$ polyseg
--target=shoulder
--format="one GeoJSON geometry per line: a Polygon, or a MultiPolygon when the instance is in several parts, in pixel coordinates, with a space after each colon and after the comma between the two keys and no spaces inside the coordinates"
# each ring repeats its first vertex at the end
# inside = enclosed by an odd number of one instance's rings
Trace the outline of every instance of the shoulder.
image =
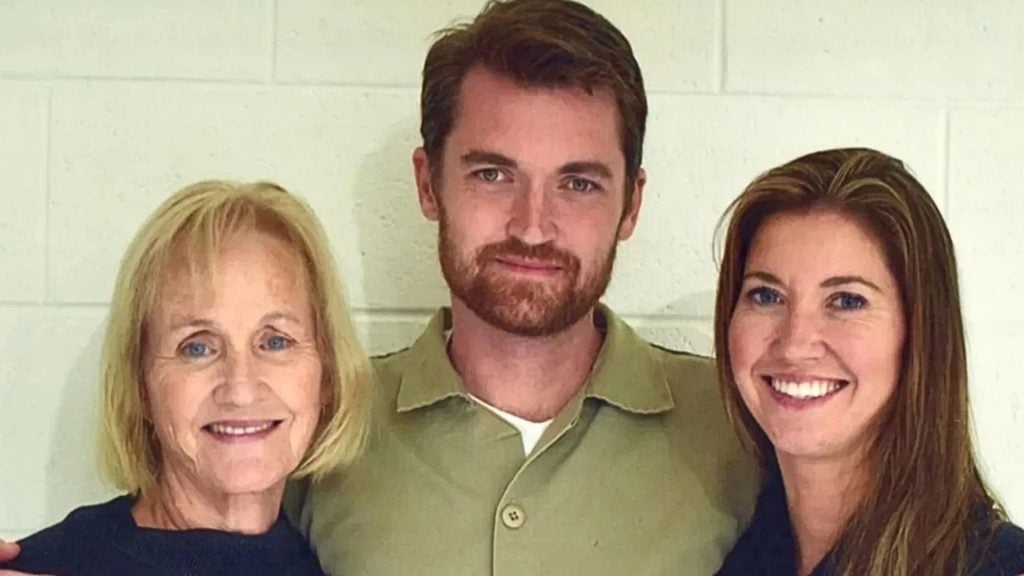
{"type": "Polygon", "coordinates": [[[980,563],[979,567],[974,573],[979,576],[1017,576],[1024,573],[1024,529],[1014,524],[1007,522],[996,528],[983,553],[979,559],[980,563]]]}
{"type": "Polygon", "coordinates": [[[718,399],[717,376],[715,360],[712,358],[678,350],[652,343],[647,343],[648,352],[659,364],[672,388],[686,394],[696,393],[702,396],[713,396],[718,399]]]}
{"type": "Polygon", "coordinates": [[[411,347],[407,347],[395,351],[371,357],[371,363],[378,379],[383,383],[390,383],[398,380],[406,369],[412,356],[411,347]]]}
{"type": "Polygon", "coordinates": [[[717,379],[715,359],[650,344],[649,352],[657,360],[672,396],[673,408],[666,416],[666,423],[676,444],[675,451],[684,456],[699,473],[707,477],[704,485],[710,487],[708,496],[714,498],[735,517],[743,519],[741,529],[752,515],[761,487],[761,474],[755,459],[743,447],[727,415],[717,379]]]}
{"type": "Polygon", "coordinates": [[[411,370],[415,370],[417,356],[411,347],[385,354],[371,357],[375,380],[374,409],[373,425],[380,426],[394,418],[393,410],[402,384],[403,377],[411,370]]]}
{"type": "Polygon", "coordinates": [[[131,499],[125,495],[105,503],[81,507],[74,510],[62,521],[20,541],[21,553],[15,560],[0,567],[7,569],[31,572],[66,572],[70,570],[76,570],[93,555],[98,543],[104,541],[104,535],[115,529],[121,516],[131,507],[131,499]]]}
{"type": "Polygon", "coordinates": [[[731,441],[735,436],[727,417],[718,384],[715,360],[711,358],[675,350],[654,344],[648,344],[648,352],[656,362],[671,393],[675,413],[685,418],[687,422],[697,423],[706,428],[708,434],[719,431],[727,432],[726,436],[731,441]]]}

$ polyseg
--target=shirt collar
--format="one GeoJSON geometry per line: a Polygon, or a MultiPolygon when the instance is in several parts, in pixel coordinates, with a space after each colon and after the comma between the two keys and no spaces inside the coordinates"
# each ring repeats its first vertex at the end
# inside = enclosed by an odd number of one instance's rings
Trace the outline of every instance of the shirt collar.
{"type": "MultiPolygon", "coordinates": [[[[605,332],[605,338],[586,385],[586,397],[598,399],[626,411],[641,414],[659,413],[672,409],[674,404],[670,388],[654,347],[640,338],[628,325],[603,304],[598,304],[595,315],[595,324],[605,332]]],[[[423,333],[409,349],[410,364],[403,373],[397,398],[397,411],[402,412],[413,411],[454,396],[469,398],[456,371],[450,362],[445,343],[445,333],[451,326],[451,317],[449,308],[442,308],[434,316],[423,333]]]]}

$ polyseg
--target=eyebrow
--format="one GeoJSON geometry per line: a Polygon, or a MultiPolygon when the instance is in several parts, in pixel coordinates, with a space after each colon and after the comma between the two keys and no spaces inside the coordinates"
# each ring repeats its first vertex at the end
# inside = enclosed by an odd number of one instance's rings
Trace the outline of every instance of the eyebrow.
{"type": "Polygon", "coordinates": [[[830,278],[821,283],[821,287],[833,287],[846,284],[857,283],[861,284],[879,293],[883,293],[880,287],[859,275],[848,275],[846,276],[839,276],[830,278]]]}
{"type": "Polygon", "coordinates": [[[172,320],[170,328],[171,333],[187,328],[211,328],[216,324],[210,319],[187,316],[187,317],[172,320]]]}
{"type": "MultiPolygon", "coordinates": [[[[217,326],[216,322],[206,318],[189,317],[173,321],[171,327],[172,332],[181,330],[185,328],[211,328],[217,326]]],[[[263,316],[260,320],[259,324],[263,325],[280,320],[291,322],[297,324],[301,324],[298,318],[290,313],[282,312],[272,312],[263,316]]]]}
{"type": "Polygon", "coordinates": [[[559,171],[562,175],[571,174],[578,174],[591,175],[606,179],[612,179],[611,171],[607,165],[598,161],[577,161],[568,163],[561,167],[559,171]]]}
{"type": "MultiPolygon", "coordinates": [[[[820,284],[821,287],[835,287],[854,283],[861,284],[879,293],[885,293],[880,287],[859,275],[845,275],[832,277],[827,279],[820,284]]],[[[743,280],[754,279],[760,280],[768,283],[781,285],[782,281],[777,277],[767,272],[761,271],[753,271],[744,275],[743,280]]]]}
{"type": "Polygon", "coordinates": [[[461,156],[460,160],[463,165],[486,164],[491,164],[499,166],[513,168],[517,166],[516,161],[506,156],[496,152],[480,150],[471,150],[461,156]]]}
{"type": "MultiPolygon", "coordinates": [[[[519,165],[515,160],[501,153],[484,150],[471,150],[460,156],[460,162],[465,166],[480,164],[490,164],[503,167],[515,168],[519,165]]],[[[612,175],[611,169],[604,163],[599,161],[574,161],[565,164],[559,168],[559,173],[563,175],[570,174],[581,174],[592,175],[606,179],[611,179],[612,175]]]]}
{"type": "Polygon", "coordinates": [[[283,312],[272,312],[264,316],[261,320],[260,324],[266,324],[278,320],[283,320],[297,324],[301,324],[300,320],[295,316],[289,313],[283,312]]]}

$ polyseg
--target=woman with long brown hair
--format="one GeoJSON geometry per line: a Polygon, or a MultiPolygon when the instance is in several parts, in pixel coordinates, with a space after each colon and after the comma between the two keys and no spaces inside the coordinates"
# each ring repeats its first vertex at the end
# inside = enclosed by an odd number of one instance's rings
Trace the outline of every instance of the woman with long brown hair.
{"type": "Polygon", "coordinates": [[[1024,573],[1024,531],[1009,523],[979,474],[970,437],[966,356],[953,245],[941,215],[929,195],[899,160],[869,149],[837,149],[810,154],[773,169],[757,178],[730,207],[716,301],[715,338],[720,383],[728,412],[740,435],[761,462],[766,482],[753,520],[722,566],[719,575],[852,576],[1011,576],[1024,573]]]}

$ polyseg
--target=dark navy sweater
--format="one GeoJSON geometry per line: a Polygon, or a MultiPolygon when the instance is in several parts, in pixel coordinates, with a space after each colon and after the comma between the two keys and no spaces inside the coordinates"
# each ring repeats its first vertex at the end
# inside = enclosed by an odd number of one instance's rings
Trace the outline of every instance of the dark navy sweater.
{"type": "Polygon", "coordinates": [[[62,576],[123,576],[130,575],[175,576],[237,575],[256,576],[324,576],[317,558],[299,532],[292,527],[282,514],[269,531],[261,535],[247,535],[210,530],[169,531],[137,527],[131,513],[133,498],[122,496],[104,504],[82,507],[69,514],[65,520],[19,542],[22,549],[20,556],[10,563],[0,564],[0,568],[62,576]]]}
{"type": "MultiPolygon", "coordinates": [[[[751,523],[727,557],[716,576],[797,576],[796,548],[781,478],[776,478],[767,482],[761,494],[751,523]]],[[[967,576],[1015,576],[1024,573],[1024,530],[1014,524],[1006,523],[998,527],[984,550],[975,550],[971,561],[975,566],[967,576]]],[[[830,576],[836,574],[831,553],[811,572],[811,576],[830,576]]]]}

